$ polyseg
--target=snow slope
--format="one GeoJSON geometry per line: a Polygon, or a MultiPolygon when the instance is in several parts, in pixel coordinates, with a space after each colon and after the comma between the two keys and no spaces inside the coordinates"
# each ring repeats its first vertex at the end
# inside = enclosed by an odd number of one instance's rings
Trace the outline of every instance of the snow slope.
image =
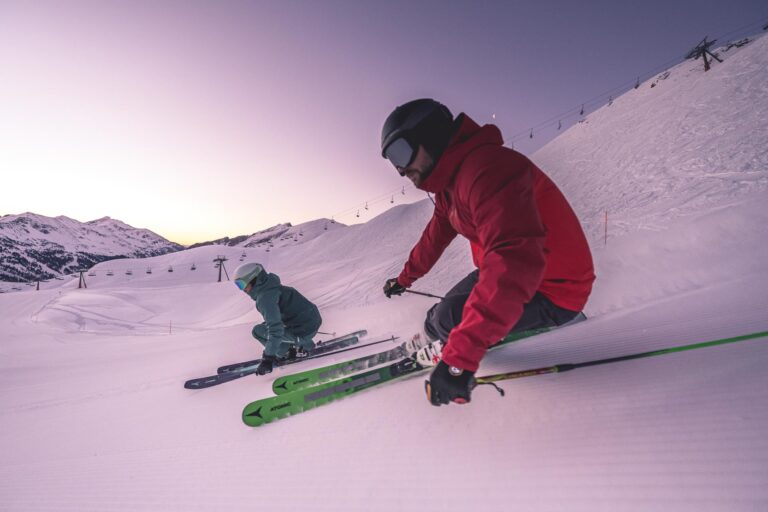
{"type": "Polygon", "coordinates": [[[613,103],[594,112],[536,153],[532,158],[569,192],[569,200],[585,224],[593,242],[602,241],[604,213],[609,215],[609,236],[617,236],[637,229],[662,230],[673,220],[689,214],[738,202],[747,195],[768,190],[768,58],[768,38],[762,36],[745,46],[722,52],[723,63],[715,62],[710,72],[704,72],[701,60],[688,60],[619,97],[613,103]]]}
{"type": "MultiPolygon", "coordinates": [[[[384,279],[396,274],[431,213],[429,201],[395,207],[365,224],[324,232],[308,241],[271,249],[211,246],[143,259],[100,263],[83,291],[75,280],[46,282],[41,289],[0,296],[0,510],[17,511],[401,510],[428,511],[497,509],[551,511],[612,510],[755,511],[768,509],[768,338],[504,383],[505,399],[489,389],[477,389],[469,406],[429,407],[423,396],[423,377],[406,380],[252,430],[240,423],[240,411],[248,401],[270,395],[271,377],[249,377],[208,390],[183,390],[183,380],[215,371],[218,365],[259,355],[249,327],[260,319],[251,302],[228,282],[219,282],[213,259],[223,254],[230,273],[244,252],[319,303],[324,319],[323,330],[340,332],[367,327],[370,339],[416,332],[431,299],[410,295],[388,300],[380,292],[384,279]]],[[[744,111],[738,124],[723,118],[715,103],[740,108],[751,98],[755,112],[764,108],[768,54],[764,37],[732,53],[704,77],[685,62],[650,91],[665,93],[667,100],[646,97],[645,85],[620,98],[543,149],[533,159],[554,177],[586,222],[599,278],[586,311],[591,320],[489,353],[478,372],[482,374],[602,358],[768,330],[768,285],[765,145],[750,136],[765,131],[765,118],[744,111]],[[687,159],[668,140],[631,132],[642,119],[654,132],[669,130],[687,115],[692,127],[686,134],[687,159]],[[711,143],[711,125],[732,139],[718,147],[719,162],[693,162],[711,143]],[[604,209],[611,211],[610,237],[604,246],[599,225],[604,209]],[[743,140],[750,142],[728,158],[729,146],[743,140]],[[723,86],[715,96],[706,78],[723,86]],[[726,76],[752,77],[737,84],[726,76]],[[727,169],[727,179],[712,178],[727,169]]],[[[471,269],[466,242],[456,240],[431,275],[414,288],[441,294],[471,269]]]]}

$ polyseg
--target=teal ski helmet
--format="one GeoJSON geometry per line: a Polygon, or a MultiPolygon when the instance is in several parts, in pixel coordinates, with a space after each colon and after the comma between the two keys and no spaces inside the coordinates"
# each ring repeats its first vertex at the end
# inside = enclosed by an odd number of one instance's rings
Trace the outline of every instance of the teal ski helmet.
{"type": "Polygon", "coordinates": [[[243,290],[265,270],[262,265],[255,262],[240,265],[236,270],[233,276],[234,282],[239,289],[243,290]]]}

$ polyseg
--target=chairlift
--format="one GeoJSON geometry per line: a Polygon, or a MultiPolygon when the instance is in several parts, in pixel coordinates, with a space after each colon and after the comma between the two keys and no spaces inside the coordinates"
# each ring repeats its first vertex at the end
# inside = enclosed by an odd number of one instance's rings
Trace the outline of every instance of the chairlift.
{"type": "Polygon", "coordinates": [[[580,114],[581,115],[583,116],[584,114],[584,104],[582,104],[580,114]]]}
{"type": "Polygon", "coordinates": [[[108,270],[110,271],[107,271],[106,275],[109,276],[113,276],[114,274],[112,270],[108,270]]]}
{"type": "Polygon", "coordinates": [[[173,271],[173,270],[172,266],[169,266],[168,271],[170,273],[174,272],[173,271]]]}
{"type": "Polygon", "coordinates": [[[152,270],[149,266],[146,271],[146,274],[152,274],[152,270]]]}
{"type": "Polygon", "coordinates": [[[97,274],[94,272],[90,272],[89,271],[88,276],[93,277],[97,274]]]}
{"type": "Polygon", "coordinates": [[[130,275],[132,275],[132,271],[130,269],[126,271],[126,275],[132,276],[130,275]]]}
{"type": "Polygon", "coordinates": [[[193,271],[197,270],[196,269],[196,265],[193,263],[190,270],[193,271]]]}
{"type": "Polygon", "coordinates": [[[394,195],[392,195],[390,203],[393,204],[394,202],[394,195]]]}

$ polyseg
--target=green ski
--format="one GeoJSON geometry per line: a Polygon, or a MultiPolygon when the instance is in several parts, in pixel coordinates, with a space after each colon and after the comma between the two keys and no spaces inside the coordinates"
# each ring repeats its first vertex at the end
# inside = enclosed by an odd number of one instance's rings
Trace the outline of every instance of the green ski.
{"type": "Polygon", "coordinates": [[[425,369],[412,359],[407,358],[390,365],[327,383],[252,402],[245,407],[242,414],[243,421],[246,425],[254,427],[262,425],[290,415],[294,415],[380,384],[408,375],[417,373],[425,369]]]}
{"type": "MultiPolygon", "coordinates": [[[[366,389],[427,370],[410,357],[406,357],[387,366],[373,369],[354,375],[344,377],[334,381],[294,390],[280,395],[251,402],[243,410],[242,417],[245,424],[255,427],[320,406],[366,389]]],[[[552,328],[543,328],[510,334],[493,348],[552,330],[552,328]]],[[[329,366],[334,368],[351,362],[347,362],[329,366]]],[[[304,374],[312,372],[301,372],[304,374]]]]}
{"type": "MultiPolygon", "coordinates": [[[[274,381],[272,386],[274,394],[281,395],[327,382],[390,362],[399,360],[412,356],[406,350],[404,343],[392,349],[354,359],[280,377],[274,381]]],[[[508,335],[499,343],[491,348],[496,348],[512,342],[551,330],[553,328],[541,328],[534,330],[524,331],[508,335]]]]}

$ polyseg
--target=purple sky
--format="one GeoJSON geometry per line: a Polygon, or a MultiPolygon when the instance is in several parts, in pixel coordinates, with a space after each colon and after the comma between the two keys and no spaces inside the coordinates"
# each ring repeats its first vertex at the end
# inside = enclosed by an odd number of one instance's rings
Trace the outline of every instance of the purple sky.
{"type": "MultiPolygon", "coordinates": [[[[497,123],[508,139],[604,93],[675,62],[706,35],[727,39],[744,34],[733,30],[768,21],[766,0],[615,2],[363,2],[60,1],[0,2],[0,164],[4,185],[0,193],[0,214],[30,211],[46,215],[65,215],[84,221],[108,215],[183,243],[248,233],[282,222],[301,222],[330,215],[345,223],[360,221],[390,205],[391,195],[405,186],[407,194],[396,200],[423,198],[379,156],[379,127],[395,105],[424,95],[441,100],[456,113],[465,111],[480,123],[497,123]],[[361,209],[367,199],[372,209],[361,209]]],[[[515,148],[529,154],[557,133],[556,124],[514,141],[515,148]]]]}

